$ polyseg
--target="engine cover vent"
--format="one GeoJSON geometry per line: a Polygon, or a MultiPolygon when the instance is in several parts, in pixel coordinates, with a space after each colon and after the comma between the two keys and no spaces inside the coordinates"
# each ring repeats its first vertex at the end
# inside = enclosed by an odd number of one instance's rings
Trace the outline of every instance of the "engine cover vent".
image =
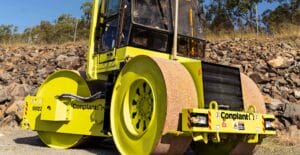
{"type": "Polygon", "coordinates": [[[205,108],[208,108],[211,101],[217,101],[218,104],[220,109],[223,107],[223,109],[225,109],[239,111],[243,110],[243,99],[241,85],[240,72],[238,68],[231,67],[215,64],[204,62],[202,62],[203,79],[204,91],[205,108]]]}

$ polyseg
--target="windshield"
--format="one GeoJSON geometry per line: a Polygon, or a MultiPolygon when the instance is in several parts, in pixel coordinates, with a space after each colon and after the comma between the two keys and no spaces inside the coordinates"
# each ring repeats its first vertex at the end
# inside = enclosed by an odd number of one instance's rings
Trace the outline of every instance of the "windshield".
{"type": "Polygon", "coordinates": [[[118,13],[120,4],[120,1],[118,0],[109,0],[107,1],[106,12],[106,16],[109,17],[118,13]]]}
{"type": "Polygon", "coordinates": [[[170,0],[135,0],[133,4],[133,20],[135,23],[154,28],[158,29],[167,30],[171,30],[172,26],[171,24],[170,11],[170,0]]]}
{"type": "MultiPolygon", "coordinates": [[[[203,28],[201,18],[202,14],[202,3],[200,3],[200,0],[179,0],[179,14],[178,18],[179,22],[178,30],[178,34],[186,36],[193,37],[191,38],[203,39],[203,28]]],[[[174,5],[171,6],[175,6],[175,1],[172,2],[174,5]]],[[[174,13],[174,8],[173,11],[174,13]]]]}
{"type": "MultiPolygon", "coordinates": [[[[173,30],[173,18],[171,14],[175,15],[175,1],[173,0],[134,0],[132,7],[132,14],[133,22],[137,24],[157,29],[170,31],[171,33],[173,30]]],[[[201,39],[203,38],[203,31],[201,22],[202,8],[202,3],[198,0],[179,0],[179,21],[178,34],[181,35],[201,39]]]]}

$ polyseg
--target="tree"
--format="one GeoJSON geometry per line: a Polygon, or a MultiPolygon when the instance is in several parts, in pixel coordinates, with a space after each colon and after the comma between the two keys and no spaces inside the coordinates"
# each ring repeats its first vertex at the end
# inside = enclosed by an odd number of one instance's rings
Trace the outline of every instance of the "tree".
{"type": "Polygon", "coordinates": [[[83,12],[82,20],[85,25],[90,25],[91,20],[91,16],[92,12],[93,4],[92,2],[84,2],[81,6],[80,8],[83,12]]]}
{"type": "Polygon", "coordinates": [[[235,21],[235,25],[237,25],[242,28],[245,29],[252,31],[255,29],[256,25],[256,5],[262,2],[262,0],[228,0],[227,5],[226,7],[230,10],[231,16],[233,21],[235,21]]]}
{"type": "Polygon", "coordinates": [[[62,43],[67,41],[71,41],[73,38],[76,22],[76,18],[71,16],[72,15],[64,14],[60,16],[59,16],[55,23],[54,29],[55,37],[58,42],[58,43],[62,43]]]}
{"type": "Polygon", "coordinates": [[[48,43],[52,42],[52,40],[54,36],[53,32],[54,30],[54,26],[48,21],[41,21],[39,26],[40,36],[40,40],[42,40],[44,42],[48,43]]]}
{"type": "MultiPolygon", "coordinates": [[[[282,26],[285,25],[292,24],[300,26],[300,0],[293,0],[285,1],[279,0],[277,1],[281,3],[275,10],[266,10],[263,14],[263,23],[267,26],[269,30],[276,30],[282,26]]],[[[272,2],[277,0],[272,0],[268,2],[272,2]]]]}
{"type": "Polygon", "coordinates": [[[93,2],[85,2],[81,5],[80,9],[82,10],[83,14],[81,18],[78,23],[78,29],[81,31],[78,31],[78,37],[83,39],[87,39],[89,35],[89,31],[91,20],[92,10],[93,6],[93,2]]]}
{"type": "Polygon", "coordinates": [[[206,16],[208,24],[208,28],[214,32],[217,32],[223,30],[233,30],[234,28],[234,26],[230,18],[231,18],[227,11],[226,7],[225,6],[225,1],[223,0],[217,0],[215,1],[214,1],[206,7],[208,7],[208,8],[206,16]]]}
{"type": "Polygon", "coordinates": [[[10,25],[0,25],[0,42],[2,43],[6,43],[10,42],[12,38],[13,38],[15,33],[16,33],[18,28],[16,26],[10,25]]]}
{"type": "Polygon", "coordinates": [[[291,0],[290,4],[291,18],[291,23],[298,25],[300,25],[300,0],[291,0]]]}
{"type": "Polygon", "coordinates": [[[215,32],[222,30],[227,30],[232,31],[237,28],[242,29],[240,28],[247,29],[253,29],[256,25],[255,18],[256,12],[255,8],[258,3],[262,2],[262,0],[215,0],[217,1],[212,1],[207,7],[207,20],[209,20],[210,25],[207,26],[211,27],[209,28],[215,32]]]}

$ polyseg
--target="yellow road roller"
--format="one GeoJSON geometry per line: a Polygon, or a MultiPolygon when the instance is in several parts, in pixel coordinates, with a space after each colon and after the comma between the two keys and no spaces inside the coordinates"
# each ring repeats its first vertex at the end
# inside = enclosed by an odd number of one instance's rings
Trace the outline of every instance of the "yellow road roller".
{"type": "Polygon", "coordinates": [[[203,4],[196,0],[94,0],[90,30],[89,47],[87,54],[87,68],[85,72],[81,72],[70,70],[63,70],[56,72],[48,77],[39,88],[35,96],[29,96],[25,97],[24,114],[22,124],[23,128],[37,131],[39,137],[48,147],[63,149],[73,147],[81,143],[85,139],[91,136],[112,138],[120,154],[184,154],[189,147],[199,154],[212,146],[212,151],[223,151],[240,142],[257,143],[263,136],[275,134],[273,126],[274,116],[267,114],[262,96],[255,83],[237,68],[210,63],[203,61],[205,54],[205,43],[203,28],[203,4]]]}

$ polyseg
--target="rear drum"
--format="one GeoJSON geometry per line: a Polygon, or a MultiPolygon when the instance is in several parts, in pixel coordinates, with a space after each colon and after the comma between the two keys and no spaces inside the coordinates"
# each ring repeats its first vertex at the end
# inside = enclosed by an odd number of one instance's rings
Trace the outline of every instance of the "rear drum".
{"type": "Polygon", "coordinates": [[[120,73],[115,85],[112,98],[111,109],[111,127],[114,141],[121,154],[148,154],[152,153],[157,154],[165,153],[172,154],[182,154],[185,152],[191,141],[191,137],[176,136],[167,134],[168,131],[177,131],[180,127],[180,115],[182,108],[193,108],[197,107],[197,98],[196,91],[192,77],[184,67],[180,63],[173,61],[154,58],[146,56],[138,56],[129,61],[120,73]]]}

